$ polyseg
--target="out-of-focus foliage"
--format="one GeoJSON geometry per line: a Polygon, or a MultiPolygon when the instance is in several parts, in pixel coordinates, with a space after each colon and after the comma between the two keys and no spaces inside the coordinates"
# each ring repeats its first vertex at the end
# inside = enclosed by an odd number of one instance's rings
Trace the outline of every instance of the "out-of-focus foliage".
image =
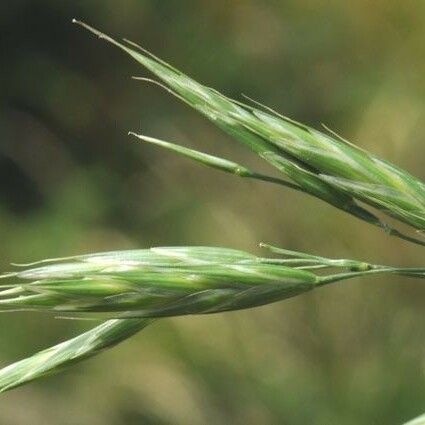
{"type": "MultiPolygon", "coordinates": [[[[313,199],[280,188],[239,179],[192,164],[172,154],[133,142],[126,134],[130,130],[190,144],[193,148],[221,155],[261,168],[263,163],[189,109],[158,89],[129,79],[141,69],[117,51],[93,39],[70,24],[73,17],[82,18],[113,35],[123,35],[144,45],[198,80],[236,98],[243,92],[302,122],[318,127],[322,121],[354,142],[424,178],[425,131],[425,3],[420,1],[234,1],[86,1],[20,0],[0,3],[0,254],[1,270],[7,270],[9,261],[22,261],[105,250],[162,245],[218,245],[254,251],[259,241],[328,256],[365,259],[378,264],[423,265],[421,249],[392,238],[313,199]]],[[[425,401],[425,332],[423,324],[425,289],[419,281],[385,278],[326,288],[286,302],[249,311],[160,321],[120,347],[63,375],[46,380],[1,396],[1,421],[8,424],[225,424],[397,424],[422,412],[425,401]]],[[[94,325],[20,313],[0,315],[1,366],[94,325]]]]}

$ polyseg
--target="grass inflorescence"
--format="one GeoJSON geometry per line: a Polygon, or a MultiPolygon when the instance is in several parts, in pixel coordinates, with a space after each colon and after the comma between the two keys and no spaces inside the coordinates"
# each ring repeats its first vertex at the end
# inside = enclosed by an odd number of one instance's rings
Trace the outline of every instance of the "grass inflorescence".
{"type": "MultiPolygon", "coordinates": [[[[362,205],[366,204],[408,225],[421,232],[425,230],[425,184],[407,172],[371,154],[332,134],[328,134],[292,120],[256,103],[250,105],[228,98],[215,90],[199,83],[136,44],[125,40],[121,43],[82,22],[73,21],[123,50],[162,81],[159,85],[164,87],[172,94],[204,115],[222,129],[255,152],[284,175],[287,180],[286,184],[322,200],[363,220],[382,228],[388,233],[425,246],[425,241],[403,234],[378,218],[373,212],[362,205]]],[[[244,167],[234,163],[225,164],[225,160],[199,153],[156,139],[139,136],[144,140],[173,150],[211,166],[239,175],[252,177],[252,173],[244,167]]],[[[153,81],[146,78],[137,78],[144,81],[153,81]]]]}
{"type": "MultiPolygon", "coordinates": [[[[34,310],[73,313],[123,313],[126,317],[153,318],[194,314],[206,314],[250,308],[295,296],[325,284],[360,276],[379,273],[399,273],[400,269],[375,265],[349,260],[333,260],[305,254],[271,248],[275,253],[284,254],[283,258],[258,257],[238,250],[210,247],[164,247],[141,250],[110,252],[79,256],[68,259],[50,260],[48,264],[33,265],[5,275],[9,285],[4,291],[0,291],[0,311],[34,310]],[[335,267],[344,271],[335,272],[335,267]]],[[[401,269],[403,273],[421,276],[425,269],[401,269]]]]}
{"type": "Polygon", "coordinates": [[[369,264],[365,262],[343,259],[331,259],[282,249],[262,244],[280,257],[259,257],[245,252],[232,249],[208,247],[166,247],[141,250],[117,251],[46,260],[26,265],[15,266],[19,270],[2,275],[4,284],[0,286],[0,311],[33,310],[78,317],[82,314],[92,316],[101,313],[109,318],[106,322],[83,334],[0,370],[0,392],[5,391],[59,371],[65,367],[95,355],[135,334],[149,324],[152,319],[181,315],[206,314],[250,308],[296,296],[323,285],[357,277],[386,273],[425,278],[425,268],[396,268],[369,264]]]}
{"type": "MultiPolygon", "coordinates": [[[[0,370],[0,393],[53,373],[115,345],[137,333],[157,318],[196,314],[208,314],[256,307],[299,295],[321,286],[353,278],[388,274],[425,279],[425,268],[399,268],[346,259],[332,259],[283,249],[262,244],[273,255],[259,256],[232,249],[211,247],[168,247],[99,253],[44,260],[24,265],[15,265],[13,270],[0,276],[0,312],[32,310],[75,317],[106,318],[105,322],[87,332],[0,370]]],[[[377,211],[393,218],[421,234],[425,229],[425,184],[407,172],[355,146],[332,133],[319,131],[283,116],[256,102],[248,104],[231,99],[197,82],[136,44],[126,40],[119,42],[82,22],[73,21],[123,50],[157,77],[161,82],[143,78],[137,79],[156,83],[205,116],[280,172],[282,178],[262,174],[236,162],[155,138],[129,132],[133,137],[169,150],[207,166],[239,176],[281,185],[313,196],[364,221],[380,227],[390,234],[419,245],[425,245],[422,237],[405,234],[378,218],[377,211]]]]}

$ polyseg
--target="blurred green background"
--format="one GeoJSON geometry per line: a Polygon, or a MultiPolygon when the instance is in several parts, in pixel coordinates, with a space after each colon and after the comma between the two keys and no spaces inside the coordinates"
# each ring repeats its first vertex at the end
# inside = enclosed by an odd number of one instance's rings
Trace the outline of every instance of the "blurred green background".
{"type": "MultiPolygon", "coordinates": [[[[323,122],[358,144],[424,178],[425,130],[425,1],[359,0],[355,2],[291,0],[274,1],[96,0],[16,0],[0,2],[0,269],[8,270],[8,263],[104,250],[171,245],[218,245],[259,252],[258,241],[329,256],[350,257],[378,263],[425,265],[419,249],[394,239],[322,203],[281,188],[239,179],[202,167],[151,146],[136,143],[126,135],[131,130],[177,142],[266,170],[261,161],[185,106],[157,88],[128,78],[148,74],[123,54],[70,23],[76,16],[111,34],[133,39],[205,84],[238,98],[242,92],[296,119],[318,127],[323,122]]],[[[425,286],[419,281],[385,277],[327,287],[286,302],[247,311],[210,316],[169,319],[159,322],[119,347],[65,373],[0,396],[0,423],[8,425],[225,424],[290,424],[345,425],[398,424],[425,411],[425,286]]],[[[0,315],[0,362],[2,366],[73,335],[95,323],[65,320],[30,313],[0,315]]]]}

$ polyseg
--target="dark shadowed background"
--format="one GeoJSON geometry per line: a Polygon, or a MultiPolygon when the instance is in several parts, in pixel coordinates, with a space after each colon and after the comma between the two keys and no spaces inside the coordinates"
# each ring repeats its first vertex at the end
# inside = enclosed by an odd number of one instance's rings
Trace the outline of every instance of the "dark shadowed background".
{"type": "MultiPolygon", "coordinates": [[[[322,203],[284,189],[244,180],[210,170],[127,137],[130,129],[266,169],[261,161],[215,128],[209,122],[156,87],[129,79],[133,75],[150,75],[123,54],[70,23],[72,18],[78,17],[115,36],[133,39],[205,84],[238,98],[243,92],[296,119],[314,126],[324,123],[361,146],[425,178],[425,2],[410,0],[306,1],[214,0],[191,1],[93,0],[16,0],[0,2],[0,268],[8,271],[8,263],[105,250],[171,245],[218,245],[259,252],[258,241],[329,256],[350,257],[378,263],[424,265],[423,253],[322,203]]],[[[62,374],[0,396],[0,423],[9,425],[234,424],[394,425],[425,411],[425,286],[418,281],[385,277],[331,286],[289,301],[252,310],[205,317],[172,318],[159,322],[119,347],[62,374]]],[[[96,323],[65,320],[30,313],[0,315],[0,366],[72,336],[96,323]]]]}

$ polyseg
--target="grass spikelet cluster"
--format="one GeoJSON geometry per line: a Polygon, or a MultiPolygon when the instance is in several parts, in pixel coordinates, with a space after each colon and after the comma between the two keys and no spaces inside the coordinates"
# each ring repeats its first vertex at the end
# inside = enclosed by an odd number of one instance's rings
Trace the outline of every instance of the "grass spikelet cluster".
{"type": "Polygon", "coordinates": [[[273,251],[285,257],[281,258],[258,257],[238,250],[212,247],[164,247],[141,250],[110,252],[79,256],[68,259],[49,260],[48,264],[34,264],[19,271],[7,274],[8,288],[0,292],[0,311],[15,310],[31,310],[76,313],[124,313],[125,317],[154,318],[195,314],[207,314],[255,307],[298,295],[322,285],[359,276],[381,273],[401,273],[422,278],[425,269],[399,269],[349,260],[335,260],[271,247],[273,251]],[[335,268],[344,270],[335,273],[335,268]]]}
{"type": "MultiPolygon", "coordinates": [[[[123,50],[162,81],[168,91],[201,113],[240,142],[247,146],[282,173],[296,188],[323,200],[363,220],[383,228],[390,234],[403,237],[400,232],[379,220],[373,212],[364,208],[359,202],[365,203],[419,231],[425,230],[425,184],[407,172],[337,137],[314,129],[273,112],[268,108],[252,106],[230,99],[216,91],[197,82],[170,65],[154,56],[136,44],[125,40],[121,43],[80,21],[73,21],[123,50]]],[[[217,168],[221,168],[216,157],[210,162],[199,153],[198,157],[192,152],[180,150],[179,153],[193,158],[217,168]]],[[[157,140],[144,138],[148,141],[176,151],[176,147],[157,140]]],[[[245,173],[244,167],[228,167],[224,164],[224,170],[238,174],[237,169],[245,173]]],[[[423,240],[416,240],[420,244],[425,244],[423,240]]]]}
{"type": "Polygon", "coordinates": [[[135,334],[150,323],[150,319],[193,314],[206,314],[250,308],[296,296],[320,286],[356,277],[374,274],[393,273],[414,277],[425,278],[425,269],[401,269],[376,265],[345,259],[330,259],[263,245],[275,254],[279,254],[279,258],[260,257],[232,249],[208,247],[169,247],[138,250],[108,252],[45,260],[27,265],[17,266],[19,270],[1,276],[6,283],[0,287],[0,311],[32,310],[73,315],[102,313],[111,319],[81,335],[0,370],[0,392],[5,391],[44,376],[52,374],[67,366],[95,355],[135,334]]]}
{"type": "MultiPolygon", "coordinates": [[[[167,247],[98,253],[46,260],[24,265],[15,265],[13,270],[0,276],[0,312],[32,310],[75,317],[106,318],[104,323],[74,338],[35,354],[0,370],[0,393],[59,371],[115,345],[134,335],[156,319],[190,314],[207,314],[251,308],[294,297],[321,286],[354,278],[386,274],[425,279],[425,268],[405,268],[376,265],[348,259],[333,259],[262,245],[274,255],[263,257],[232,249],[213,247],[167,247]]],[[[205,116],[240,142],[251,149],[281,173],[282,179],[259,173],[233,161],[184,147],[177,144],[130,132],[133,137],[166,149],[207,166],[238,176],[281,185],[313,196],[368,223],[381,227],[388,233],[419,245],[425,245],[425,240],[402,233],[376,216],[377,211],[408,225],[419,233],[425,231],[425,184],[407,172],[355,146],[332,133],[328,134],[298,123],[254,102],[250,105],[230,99],[214,90],[199,83],[132,42],[119,42],[82,22],[73,21],[123,50],[162,81],[158,84],[205,116]]]]}

